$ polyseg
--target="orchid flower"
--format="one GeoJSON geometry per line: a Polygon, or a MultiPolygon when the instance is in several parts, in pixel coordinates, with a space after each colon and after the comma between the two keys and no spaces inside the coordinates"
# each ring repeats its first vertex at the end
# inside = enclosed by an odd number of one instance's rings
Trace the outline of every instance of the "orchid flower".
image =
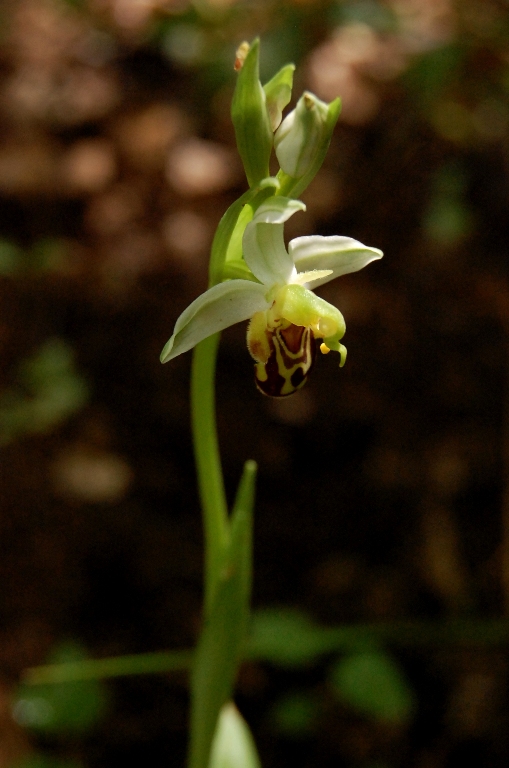
{"type": "Polygon", "coordinates": [[[283,233],[284,223],[297,211],[306,209],[303,202],[275,195],[262,203],[245,229],[242,242],[243,260],[240,264],[246,275],[246,279],[229,279],[212,287],[194,301],[178,318],[173,334],[162,351],[160,360],[164,363],[189,350],[205,338],[239,322],[250,319],[247,335],[248,350],[255,361],[255,378],[258,388],[267,395],[278,397],[290,395],[304,384],[316,357],[316,339],[322,339],[320,350],[325,354],[332,350],[340,353],[340,366],[345,363],[347,349],[339,342],[345,332],[345,322],[339,310],[312,292],[308,286],[317,287],[339,276],[359,270],[383,255],[380,250],[368,247],[351,238],[339,236],[306,236],[293,239],[286,250],[283,233]]]}

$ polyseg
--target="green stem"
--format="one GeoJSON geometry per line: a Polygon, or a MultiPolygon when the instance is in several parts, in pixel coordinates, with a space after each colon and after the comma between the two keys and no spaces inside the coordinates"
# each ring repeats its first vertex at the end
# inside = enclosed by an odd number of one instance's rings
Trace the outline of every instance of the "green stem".
{"type": "Polygon", "coordinates": [[[205,615],[209,615],[229,538],[228,512],[223,479],[217,435],[215,408],[215,367],[220,334],[216,334],[200,342],[194,349],[191,378],[191,410],[193,439],[200,497],[203,514],[205,541],[205,615]]]}
{"type": "MultiPolygon", "coordinates": [[[[193,441],[204,527],[205,547],[205,573],[204,624],[193,669],[191,685],[191,732],[189,758],[189,768],[207,768],[211,744],[220,709],[230,695],[240,657],[238,647],[244,635],[248,612],[249,589],[243,583],[237,584],[244,567],[251,568],[250,555],[244,554],[250,566],[237,564],[232,573],[232,551],[240,546],[236,540],[236,527],[230,525],[217,436],[215,405],[215,372],[218,346],[220,337],[219,333],[202,340],[194,349],[191,377],[191,409],[193,441]],[[232,621],[226,621],[224,614],[230,616],[231,606],[236,607],[232,621]],[[237,579],[231,575],[238,570],[237,579]],[[242,598],[236,599],[236,591],[242,598]]],[[[209,268],[209,288],[224,279],[223,271],[226,258],[233,239],[241,255],[242,232],[234,233],[244,206],[249,201],[261,201],[271,190],[254,190],[250,189],[230,207],[220,221],[213,243],[209,268]]],[[[245,470],[245,488],[254,492],[255,464],[245,470]]]]}

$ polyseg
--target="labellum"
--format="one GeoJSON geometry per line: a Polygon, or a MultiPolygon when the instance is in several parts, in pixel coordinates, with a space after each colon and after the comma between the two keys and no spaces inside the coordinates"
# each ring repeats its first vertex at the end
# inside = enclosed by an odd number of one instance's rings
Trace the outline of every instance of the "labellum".
{"type": "Polygon", "coordinates": [[[316,343],[311,329],[307,327],[286,323],[272,329],[266,328],[266,336],[269,347],[269,355],[266,362],[258,362],[255,366],[255,381],[258,389],[263,393],[271,397],[284,397],[292,394],[304,385],[315,361],[316,355],[316,343]]]}

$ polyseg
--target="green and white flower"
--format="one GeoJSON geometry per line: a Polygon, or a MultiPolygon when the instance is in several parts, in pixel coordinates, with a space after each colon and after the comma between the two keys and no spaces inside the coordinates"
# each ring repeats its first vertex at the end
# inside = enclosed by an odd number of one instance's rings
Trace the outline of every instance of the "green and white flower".
{"type": "Polygon", "coordinates": [[[290,112],[279,126],[274,137],[274,146],[276,155],[281,168],[285,173],[294,178],[301,178],[313,165],[324,139],[329,143],[330,139],[329,113],[335,110],[335,103],[329,104],[323,102],[311,93],[305,91],[297,104],[295,109],[290,112]]]}
{"type": "Polygon", "coordinates": [[[247,335],[248,349],[256,362],[255,373],[257,386],[266,394],[278,397],[288,395],[303,385],[315,359],[317,338],[323,340],[320,349],[324,353],[334,350],[340,354],[340,365],[344,364],[347,349],[339,342],[345,332],[345,321],[338,309],[313,293],[308,286],[317,287],[339,276],[360,270],[383,255],[380,250],[368,247],[351,238],[339,236],[306,236],[293,239],[286,250],[283,233],[284,224],[296,211],[306,209],[302,202],[280,196],[268,198],[256,211],[243,234],[243,253],[247,279],[232,279],[215,285],[195,300],[178,318],[173,334],[162,351],[161,361],[165,363],[192,348],[203,339],[236,323],[251,319],[247,335]]]}

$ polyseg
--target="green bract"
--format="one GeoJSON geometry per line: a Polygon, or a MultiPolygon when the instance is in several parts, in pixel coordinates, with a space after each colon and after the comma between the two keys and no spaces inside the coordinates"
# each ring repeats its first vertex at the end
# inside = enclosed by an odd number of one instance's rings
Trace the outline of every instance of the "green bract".
{"type": "Polygon", "coordinates": [[[240,69],[232,102],[231,114],[234,126],[238,150],[241,157],[250,187],[256,186],[261,180],[269,176],[269,161],[273,144],[273,138],[266,101],[266,95],[259,79],[259,40],[255,40],[251,46],[240,69]]]}
{"type": "Polygon", "coordinates": [[[314,338],[323,338],[326,348],[321,351],[335,350],[341,352],[343,361],[346,350],[338,343],[345,331],[344,319],[338,309],[313,294],[308,285],[318,286],[342,275],[360,270],[372,261],[383,257],[380,250],[368,247],[351,238],[339,236],[305,236],[291,240],[287,251],[284,243],[283,232],[284,222],[297,211],[305,209],[305,205],[300,201],[274,195],[262,204],[246,227],[243,239],[243,255],[250,279],[231,279],[214,286],[195,300],[178,318],[173,334],[162,351],[160,360],[164,363],[189,350],[205,338],[238,322],[255,317],[248,344],[252,355],[258,362],[265,363],[270,350],[264,335],[282,326],[285,331],[289,325],[310,328],[314,338]]]}

